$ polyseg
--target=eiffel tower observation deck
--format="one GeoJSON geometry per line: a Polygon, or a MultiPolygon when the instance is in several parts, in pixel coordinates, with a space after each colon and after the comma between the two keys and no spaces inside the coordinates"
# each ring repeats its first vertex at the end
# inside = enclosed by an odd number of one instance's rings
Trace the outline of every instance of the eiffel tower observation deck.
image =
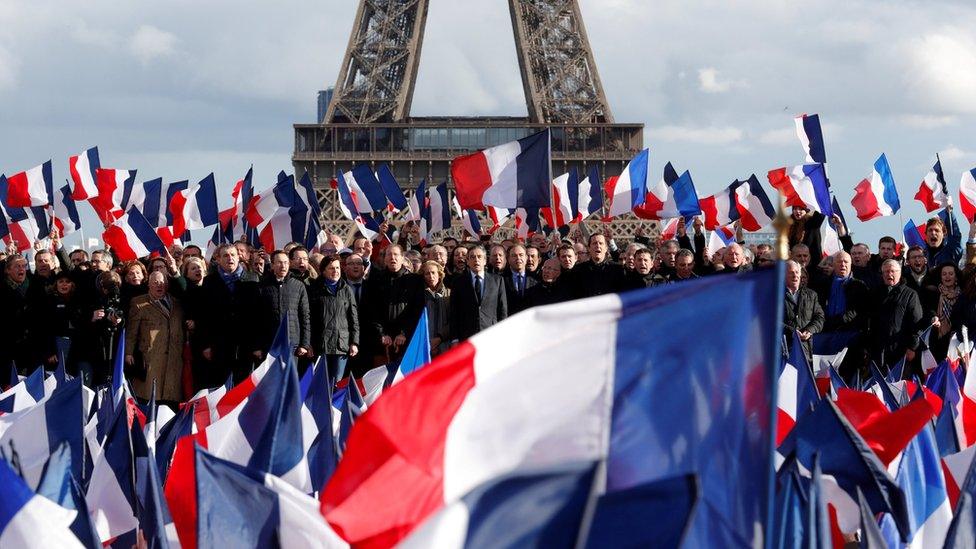
{"type": "MultiPolygon", "coordinates": [[[[361,0],[331,101],[321,124],[295,124],[295,146],[293,160],[296,175],[309,171],[323,207],[323,226],[344,234],[352,224],[342,217],[336,192],[328,185],[338,170],[347,171],[364,162],[374,168],[387,163],[407,195],[423,178],[432,184],[451,183],[450,164],[455,157],[524,137],[548,127],[551,131],[553,174],[564,173],[574,167],[583,175],[593,166],[598,166],[602,179],[619,174],[628,161],[643,148],[643,123],[616,123],[603,89],[577,0],[508,0],[528,117],[410,117],[410,113],[430,0],[361,0]]],[[[625,237],[632,232],[631,222],[615,223],[614,231],[625,237]]]]}

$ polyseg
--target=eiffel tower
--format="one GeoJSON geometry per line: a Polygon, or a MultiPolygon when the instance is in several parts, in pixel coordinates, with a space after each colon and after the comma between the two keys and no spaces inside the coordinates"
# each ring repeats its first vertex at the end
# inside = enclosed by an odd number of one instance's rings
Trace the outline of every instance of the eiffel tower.
{"type": "MultiPolygon", "coordinates": [[[[329,185],[339,169],[346,171],[363,162],[374,168],[387,163],[407,195],[423,178],[433,185],[449,180],[452,158],[528,136],[549,126],[552,133],[552,174],[564,173],[575,167],[582,178],[592,165],[598,166],[602,179],[619,174],[629,160],[643,148],[643,123],[616,123],[604,92],[577,0],[508,0],[518,59],[527,106],[528,117],[410,117],[410,109],[416,81],[430,0],[360,0],[351,36],[323,122],[319,124],[295,124],[295,150],[292,158],[296,175],[309,171],[323,207],[323,227],[345,235],[354,224],[342,218],[337,193],[329,185]]],[[[615,236],[629,237],[637,224],[632,220],[614,223],[615,236]]]]}

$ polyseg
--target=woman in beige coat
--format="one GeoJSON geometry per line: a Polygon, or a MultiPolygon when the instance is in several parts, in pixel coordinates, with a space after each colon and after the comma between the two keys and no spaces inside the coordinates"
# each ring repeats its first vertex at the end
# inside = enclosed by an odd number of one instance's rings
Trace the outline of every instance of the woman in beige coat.
{"type": "Polygon", "coordinates": [[[168,292],[168,279],[163,272],[155,272],[149,275],[149,290],[147,294],[133,298],[130,306],[126,334],[125,360],[128,365],[136,367],[145,372],[144,376],[129,376],[134,391],[139,398],[148,400],[152,395],[153,381],[156,386],[156,398],[158,402],[178,403],[182,401],[182,379],[184,336],[184,316],[181,306],[168,292]],[[137,350],[141,360],[136,360],[137,350]]]}

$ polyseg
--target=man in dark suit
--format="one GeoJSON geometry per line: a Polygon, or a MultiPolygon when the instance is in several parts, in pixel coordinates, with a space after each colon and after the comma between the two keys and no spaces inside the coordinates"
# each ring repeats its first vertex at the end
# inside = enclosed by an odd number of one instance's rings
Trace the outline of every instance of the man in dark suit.
{"type": "Polygon", "coordinates": [[[499,275],[490,274],[485,271],[487,254],[483,246],[478,245],[470,249],[467,256],[468,271],[457,280],[452,292],[450,301],[451,337],[457,340],[464,340],[504,319],[509,315],[503,281],[499,275]]]}
{"type": "Polygon", "coordinates": [[[200,368],[195,368],[194,377],[195,389],[218,386],[224,382],[228,374],[233,374],[235,384],[249,375],[255,362],[254,350],[256,338],[255,331],[258,322],[254,317],[255,307],[259,300],[258,276],[244,270],[238,250],[233,244],[224,244],[216,249],[217,268],[205,277],[200,294],[204,301],[201,305],[197,331],[201,340],[202,355],[210,363],[200,368]]]}
{"type": "Polygon", "coordinates": [[[871,306],[870,291],[864,282],[852,276],[852,257],[846,252],[840,251],[833,255],[832,276],[811,280],[810,287],[817,292],[820,304],[824,311],[825,320],[822,332],[852,334],[852,338],[848,344],[848,351],[839,367],[841,375],[846,379],[853,379],[857,371],[864,368],[864,334],[867,330],[871,306]]]}
{"type": "Polygon", "coordinates": [[[528,258],[526,248],[520,244],[515,244],[508,250],[507,261],[508,267],[502,271],[509,314],[513,315],[529,307],[529,289],[538,284],[538,280],[527,271],[528,258]]]}
{"type": "Polygon", "coordinates": [[[914,361],[925,319],[917,292],[901,283],[902,267],[895,259],[889,259],[882,264],[882,278],[883,286],[875,291],[873,298],[875,304],[870,323],[869,340],[869,351],[872,359],[880,364],[891,365],[897,363],[904,356],[909,364],[914,361]]]}
{"type": "Polygon", "coordinates": [[[786,339],[787,350],[793,345],[793,333],[797,333],[808,362],[812,361],[812,336],[821,331],[824,323],[824,314],[818,300],[817,294],[812,290],[800,286],[802,267],[798,262],[791,260],[786,263],[786,289],[783,332],[786,339]]]}

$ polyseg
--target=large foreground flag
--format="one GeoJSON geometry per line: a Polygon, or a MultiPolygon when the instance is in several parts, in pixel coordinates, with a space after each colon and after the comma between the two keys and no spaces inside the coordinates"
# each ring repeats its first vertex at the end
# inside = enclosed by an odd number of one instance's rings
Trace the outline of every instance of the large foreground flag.
{"type": "Polygon", "coordinates": [[[878,217],[894,215],[900,208],[900,203],[897,191],[886,156],[882,154],[874,164],[872,173],[869,177],[862,180],[855,188],[855,194],[851,202],[855,209],[858,217],[862,222],[878,217]]]}
{"type": "Polygon", "coordinates": [[[153,252],[164,252],[164,245],[153,227],[147,222],[145,217],[134,207],[110,225],[102,234],[102,240],[113,248],[119,260],[124,261],[129,261],[149,256],[153,252]]]}
{"type": "Polygon", "coordinates": [[[824,164],[801,164],[792,168],[784,167],[768,172],[767,177],[771,185],[775,188],[785,197],[787,206],[796,207],[801,207],[822,213],[828,218],[832,215],[831,198],[828,181],[826,176],[824,164]]]}
{"type": "Polygon", "coordinates": [[[823,135],[818,114],[809,115],[803,114],[795,118],[796,132],[806,155],[806,163],[826,163],[823,135]]]}
{"type": "Polygon", "coordinates": [[[465,209],[483,209],[488,206],[512,209],[517,208],[541,208],[550,206],[551,160],[550,130],[547,129],[524,138],[454,159],[451,166],[451,172],[460,206],[465,209]]]}
{"type": "Polygon", "coordinates": [[[0,494],[0,546],[29,549],[53,547],[82,549],[84,547],[69,529],[78,511],[66,509],[45,498],[34,493],[14,471],[5,459],[0,458],[0,486],[4,486],[0,494]]]}
{"type": "Polygon", "coordinates": [[[610,202],[608,215],[612,217],[625,214],[644,204],[648,188],[649,166],[649,149],[644,149],[630,161],[619,176],[609,178],[605,184],[607,195],[610,202]]]}
{"type": "Polygon", "coordinates": [[[50,160],[29,170],[11,175],[7,177],[8,185],[6,197],[0,197],[4,198],[8,207],[15,208],[41,206],[49,204],[53,201],[53,188],[52,165],[50,160]]]}
{"type": "Polygon", "coordinates": [[[359,546],[389,546],[404,538],[427,517],[489,481],[513,472],[552,470],[575,463],[606,460],[598,484],[608,497],[656,481],[692,473],[700,479],[702,504],[688,528],[687,546],[764,545],[772,485],[772,442],[776,411],[772,399],[779,356],[782,269],[772,269],[740,276],[699,281],[530,309],[482,332],[445,353],[388,390],[358,418],[348,438],[345,455],[321,497],[323,514],[341,536],[359,546]],[[725,337],[703,339],[694,327],[704,325],[725,337]],[[653,346],[646,345],[647,336],[665,331],[670,335],[653,346]],[[543,348],[533,342],[549,341],[543,348]]]}
{"type": "Polygon", "coordinates": [[[93,147],[77,155],[69,157],[69,171],[71,176],[72,188],[72,198],[77,201],[95,198],[98,194],[98,189],[96,183],[96,170],[100,168],[100,161],[97,147],[93,147]]]}
{"type": "Polygon", "coordinates": [[[951,204],[951,197],[948,192],[947,185],[943,172],[941,161],[936,154],[937,160],[933,166],[932,170],[928,172],[920,184],[920,186],[914,198],[923,204],[927,212],[930,212],[944,208],[951,204]]]}

